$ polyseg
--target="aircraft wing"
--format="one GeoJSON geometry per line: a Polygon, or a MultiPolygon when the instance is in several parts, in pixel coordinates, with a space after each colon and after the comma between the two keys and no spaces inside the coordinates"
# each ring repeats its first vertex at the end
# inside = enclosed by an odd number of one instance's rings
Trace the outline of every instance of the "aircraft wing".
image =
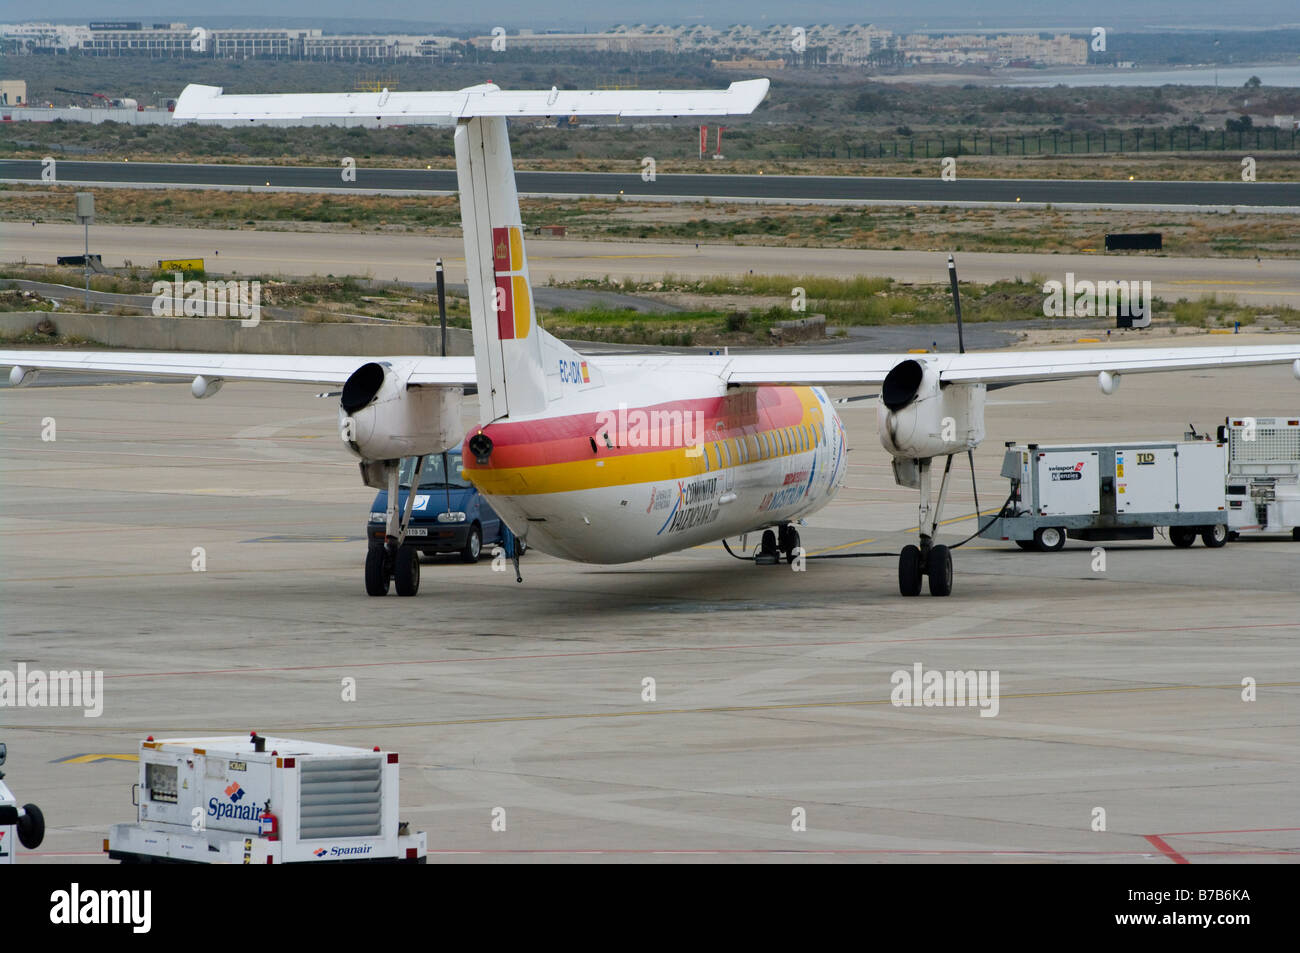
{"type": "Polygon", "coordinates": [[[358,367],[370,361],[400,363],[413,367],[406,383],[418,385],[472,385],[476,382],[474,357],[446,357],[416,356],[377,358],[340,355],[289,355],[104,351],[0,350],[0,366],[14,366],[29,370],[57,370],[157,377],[191,378],[199,376],[215,379],[327,384],[343,384],[358,367]]]}
{"type": "Polygon", "coordinates": [[[725,116],[751,113],[765,98],[770,83],[766,78],[731,83],[726,90],[581,90],[509,91],[487,84],[456,91],[431,91],[286,94],[224,94],[222,87],[191,84],[185,87],[176,103],[174,119],[178,122],[285,120],[343,121],[375,118],[394,123],[448,123],[473,117],[623,116],[725,116]]]}
{"type": "Polygon", "coordinates": [[[911,359],[934,365],[943,383],[1016,384],[1109,374],[1145,373],[1219,367],[1263,365],[1294,362],[1294,372],[1300,378],[1300,343],[1275,346],[1126,348],[965,353],[961,354],[802,354],[795,352],[729,356],[723,375],[730,385],[786,384],[799,385],[879,384],[896,364],[911,359]]]}

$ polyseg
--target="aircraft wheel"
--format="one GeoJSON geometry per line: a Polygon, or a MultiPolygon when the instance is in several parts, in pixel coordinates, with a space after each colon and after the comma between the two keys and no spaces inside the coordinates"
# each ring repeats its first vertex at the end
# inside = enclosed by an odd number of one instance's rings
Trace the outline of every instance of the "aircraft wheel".
{"type": "Polygon", "coordinates": [[[1226,525],[1222,524],[1216,524],[1206,528],[1202,531],[1201,536],[1204,545],[1210,548],[1219,548],[1224,546],[1228,541],[1228,529],[1226,525]]]}
{"type": "Polygon", "coordinates": [[[780,548],[789,563],[793,563],[795,557],[794,552],[801,544],[799,533],[791,526],[782,526],[780,548]]]}
{"type": "Polygon", "coordinates": [[[904,596],[918,596],[921,590],[921,556],[920,549],[914,545],[909,545],[904,547],[900,554],[899,565],[899,585],[900,593],[904,596]]]}
{"type": "Polygon", "coordinates": [[[368,548],[365,566],[365,583],[367,594],[373,597],[386,596],[389,589],[390,578],[385,566],[386,556],[385,546],[381,544],[372,544],[368,548]]]}
{"type": "Polygon", "coordinates": [[[413,596],[418,593],[420,580],[420,564],[418,551],[410,547],[402,547],[397,554],[394,571],[394,579],[397,596],[413,596]]]}
{"type": "Polygon", "coordinates": [[[951,553],[948,547],[941,545],[933,545],[929,553],[927,571],[931,596],[947,596],[951,594],[953,571],[951,553]]]}

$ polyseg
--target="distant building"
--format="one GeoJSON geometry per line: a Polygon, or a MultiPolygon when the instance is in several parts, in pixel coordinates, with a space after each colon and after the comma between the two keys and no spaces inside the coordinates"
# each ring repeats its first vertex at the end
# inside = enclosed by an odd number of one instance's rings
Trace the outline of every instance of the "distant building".
{"type": "Polygon", "coordinates": [[[714,70],[731,71],[762,72],[783,70],[786,65],[785,59],[775,59],[767,60],[751,58],[740,58],[731,60],[712,60],[711,65],[714,70]]]}
{"type": "Polygon", "coordinates": [[[27,89],[25,80],[0,80],[0,105],[10,106],[27,105],[27,89]]]}
{"type": "MultiPolygon", "coordinates": [[[[536,33],[522,31],[517,34],[509,34],[504,37],[506,49],[519,48],[542,51],[567,51],[615,53],[673,52],[677,51],[677,38],[669,35],[634,33],[586,33],[582,34],[536,33]]],[[[491,49],[493,40],[500,38],[491,36],[479,36],[469,40],[475,47],[481,49],[491,49]]]]}

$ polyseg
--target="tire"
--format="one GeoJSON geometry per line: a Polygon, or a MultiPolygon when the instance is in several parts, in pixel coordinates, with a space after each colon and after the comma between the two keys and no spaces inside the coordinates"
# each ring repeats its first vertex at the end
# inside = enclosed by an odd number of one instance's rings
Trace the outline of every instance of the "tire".
{"type": "Polygon", "coordinates": [[[403,547],[398,551],[394,568],[394,582],[397,595],[405,597],[415,596],[419,592],[420,574],[419,551],[411,547],[403,547]]]}
{"type": "Polygon", "coordinates": [[[778,550],[776,534],[771,530],[765,530],[761,536],[760,551],[765,554],[776,554],[778,550]]]}
{"type": "Polygon", "coordinates": [[[921,590],[921,556],[920,549],[914,545],[906,545],[901,552],[899,560],[899,587],[901,595],[911,597],[919,595],[921,590]]]}
{"type": "Polygon", "coordinates": [[[1292,537],[1293,541],[1300,542],[1300,527],[1294,527],[1292,530],[1292,537]]]}
{"type": "Polygon", "coordinates": [[[1055,527],[1043,527],[1035,531],[1034,538],[1034,544],[1040,552],[1053,552],[1060,551],[1065,546],[1066,532],[1063,528],[1055,527]]]}
{"type": "Polygon", "coordinates": [[[381,544],[368,546],[365,568],[365,584],[367,595],[374,597],[387,596],[390,580],[385,566],[386,554],[385,546],[381,544]]]}
{"type": "Polygon", "coordinates": [[[481,529],[478,524],[474,524],[471,528],[465,545],[462,549],[460,555],[462,562],[472,564],[478,562],[482,549],[482,538],[481,529]]]}
{"type": "Polygon", "coordinates": [[[1186,548],[1190,547],[1194,544],[1197,533],[1195,529],[1191,527],[1181,526],[1173,526],[1169,528],[1169,539],[1174,546],[1180,548],[1186,548]]]}
{"type": "Polygon", "coordinates": [[[943,597],[950,595],[952,587],[952,578],[953,574],[951,553],[948,547],[941,545],[936,545],[931,548],[928,558],[927,572],[929,583],[929,589],[932,596],[943,597]]]}
{"type": "Polygon", "coordinates": [[[1030,540],[1014,540],[1015,544],[1021,549],[1027,551],[1037,551],[1038,547],[1034,541],[1030,540]]]}
{"type": "Polygon", "coordinates": [[[1204,529],[1201,534],[1202,541],[1206,547],[1213,548],[1221,548],[1227,544],[1229,532],[1226,524],[1215,524],[1204,529]]]}
{"type": "Polygon", "coordinates": [[[787,527],[782,533],[781,549],[785,556],[788,563],[793,563],[795,558],[794,551],[801,546],[801,541],[798,532],[791,527],[787,527]]]}
{"type": "Polygon", "coordinates": [[[25,813],[17,819],[17,832],[21,845],[30,850],[34,850],[39,847],[43,840],[45,833],[45,822],[42,811],[34,804],[26,804],[23,808],[25,813]]]}

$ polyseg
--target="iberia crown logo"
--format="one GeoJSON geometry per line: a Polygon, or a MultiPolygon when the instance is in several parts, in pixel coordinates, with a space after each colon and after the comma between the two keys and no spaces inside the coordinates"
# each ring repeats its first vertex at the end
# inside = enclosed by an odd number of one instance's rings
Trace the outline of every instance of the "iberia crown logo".
{"type": "Polygon", "coordinates": [[[527,279],[522,272],[524,268],[522,230],[518,225],[492,228],[495,285],[493,292],[493,307],[497,315],[498,336],[500,340],[520,340],[527,337],[531,328],[531,296],[527,279]]]}

